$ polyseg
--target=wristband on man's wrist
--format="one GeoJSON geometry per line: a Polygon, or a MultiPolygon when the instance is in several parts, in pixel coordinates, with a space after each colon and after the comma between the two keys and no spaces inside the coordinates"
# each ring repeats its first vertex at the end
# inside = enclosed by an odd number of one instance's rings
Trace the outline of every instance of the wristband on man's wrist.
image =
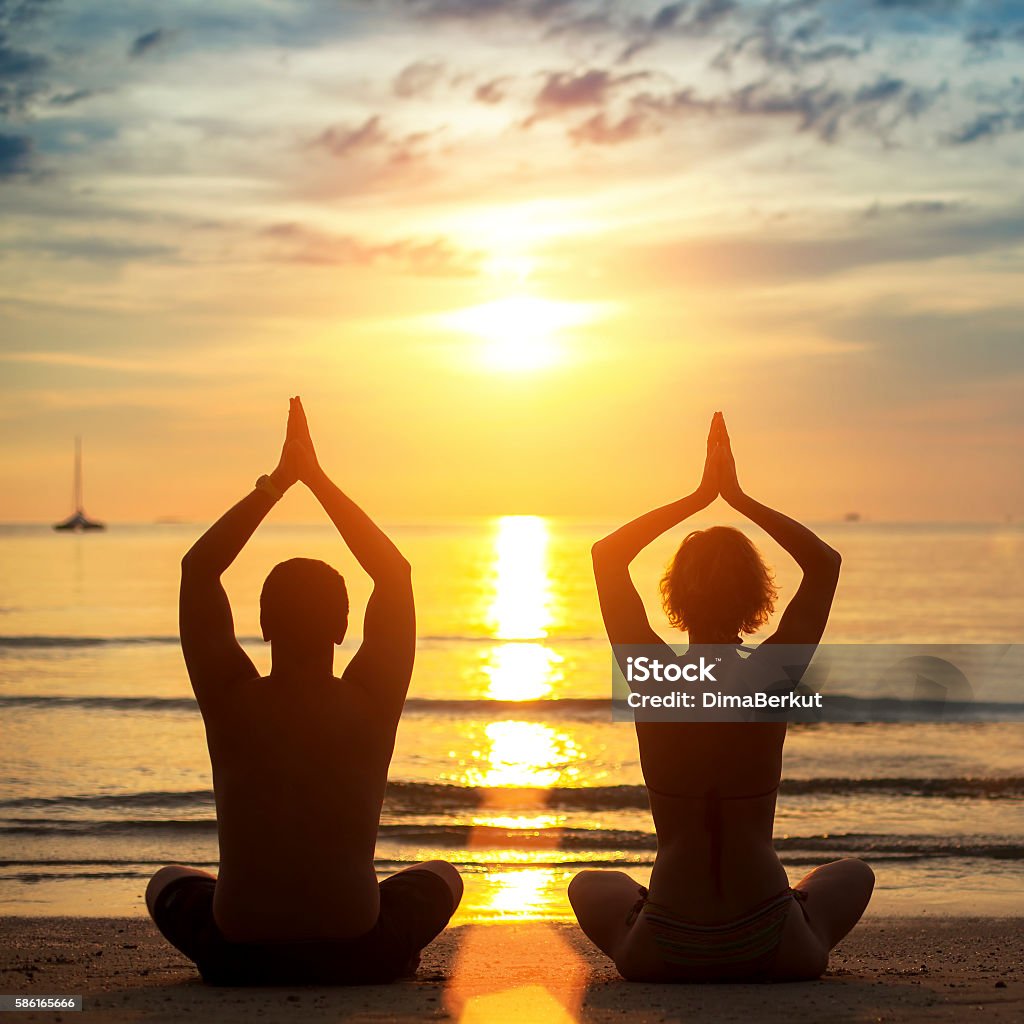
{"type": "Polygon", "coordinates": [[[262,475],[257,480],[255,484],[255,489],[261,491],[271,497],[275,502],[280,500],[283,496],[283,492],[277,485],[269,475],[262,475]]]}

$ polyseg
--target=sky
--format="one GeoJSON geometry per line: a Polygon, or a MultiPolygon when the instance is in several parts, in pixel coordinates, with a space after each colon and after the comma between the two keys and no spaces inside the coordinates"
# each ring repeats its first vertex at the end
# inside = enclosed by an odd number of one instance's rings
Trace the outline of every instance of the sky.
{"type": "MultiPolygon", "coordinates": [[[[642,3],[582,0],[217,0],[133,3],[110,0],[0,2],[0,521],[52,521],[68,514],[73,436],[85,436],[87,511],[108,521],[214,517],[276,463],[290,394],[302,394],[324,467],[368,510],[391,522],[509,513],[557,514],[606,521],[673,499],[696,487],[710,414],[724,409],[745,490],[802,518],[999,520],[1024,518],[1024,185],[1024,3],[903,0],[642,3]]],[[[312,519],[310,500],[282,506],[281,518],[312,519]]]]}

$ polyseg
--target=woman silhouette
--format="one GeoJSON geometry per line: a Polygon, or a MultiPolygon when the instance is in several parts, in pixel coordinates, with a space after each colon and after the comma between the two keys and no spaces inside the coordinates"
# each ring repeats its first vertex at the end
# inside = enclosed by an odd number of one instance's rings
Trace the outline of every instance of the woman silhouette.
{"type": "MultiPolygon", "coordinates": [[[[869,901],[874,883],[873,871],[859,859],[845,859],[818,867],[792,888],[771,842],[786,730],[786,722],[636,722],[639,752],[658,840],[649,892],[623,872],[584,870],[569,885],[569,898],[583,931],[613,960],[624,979],[651,981],[761,981],[817,978],[826,968],[830,950],[854,927],[869,901]]],[[[606,632],[613,645],[664,645],[650,624],[629,574],[628,564],[657,536],[709,505],[718,495],[777,541],[799,563],[804,578],[767,644],[817,645],[824,631],[839,576],[841,556],[804,526],[748,497],[740,488],[724,418],[717,412],[712,420],[702,481],[694,494],[635,519],[593,546],[595,576],[606,632]]],[[[739,645],[741,633],[753,633],[768,620],[776,596],[771,576],[754,546],[738,529],[715,527],[687,535],[662,581],[663,603],[671,624],[687,631],[690,644],[739,645]]]]}

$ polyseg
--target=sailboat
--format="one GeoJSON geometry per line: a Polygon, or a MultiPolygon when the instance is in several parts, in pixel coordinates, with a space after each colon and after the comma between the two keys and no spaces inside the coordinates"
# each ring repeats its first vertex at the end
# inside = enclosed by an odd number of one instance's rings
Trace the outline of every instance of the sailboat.
{"type": "Polygon", "coordinates": [[[104,523],[90,519],[86,516],[83,509],[82,490],[81,437],[76,435],[75,442],[74,488],[73,500],[75,511],[68,519],[53,525],[53,529],[59,531],[83,531],[102,530],[106,528],[104,523]]]}

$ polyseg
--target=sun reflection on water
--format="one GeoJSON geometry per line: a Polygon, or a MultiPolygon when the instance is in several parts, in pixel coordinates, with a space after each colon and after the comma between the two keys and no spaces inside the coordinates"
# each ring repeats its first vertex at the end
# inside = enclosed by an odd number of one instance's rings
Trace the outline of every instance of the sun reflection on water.
{"type": "MultiPolygon", "coordinates": [[[[535,516],[505,516],[497,520],[494,537],[493,590],[487,609],[487,619],[495,644],[485,653],[482,670],[487,681],[487,697],[502,701],[534,701],[550,698],[563,678],[562,657],[545,642],[554,624],[556,603],[550,568],[549,527],[545,519],[535,516]]],[[[549,788],[573,783],[584,755],[570,734],[544,723],[516,718],[487,723],[464,776],[466,784],[480,788],[482,796],[468,844],[481,849],[511,841],[503,832],[523,832],[527,847],[512,841],[512,849],[493,850],[497,867],[544,857],[545,837],[557,846],[557,817],[546,812],[549,788]]],[[[485,916],[535,918],[548,913],[553,900],[561,902],[554,871],[546,866],[488,871],[485,916]]]]}
{"type": "MultiPolygon", "coordinates": [[[[486,767],[471,767],[467,773],[467,784],[488,788],[505,787],[539,788],[545,789],[574,778],[579,774],[579,768],[574,763],[584,756],[570,736],[544,724],[533,722],[506,720],[488,724],[484,731],[489,743],[488,750],[474,752],[484,760],[486,767]]],[[[543,794],[535,794],[538,800],[544,800],[543,794]]]]}
{"type": "Polygon", "coordinates": [[[546,637],[552,618],[552,599],[548,565],[548,525],[541,516],[502,516],[497,522],[497,532],[495,538],[494,593],[489,612],[494,635],[498,640],[534,640],[546,637]]]}
{"type": "Polygon", "coordinates": [[[484,671],[488,679],[488,695],[495,700],[536,700],[550,695],[556,683],[563,679],[560,667],[563,659],[552,649],[541,643],[529,642],[525,643],[505,643],[492,648],[488,653],[484,671]]]}

